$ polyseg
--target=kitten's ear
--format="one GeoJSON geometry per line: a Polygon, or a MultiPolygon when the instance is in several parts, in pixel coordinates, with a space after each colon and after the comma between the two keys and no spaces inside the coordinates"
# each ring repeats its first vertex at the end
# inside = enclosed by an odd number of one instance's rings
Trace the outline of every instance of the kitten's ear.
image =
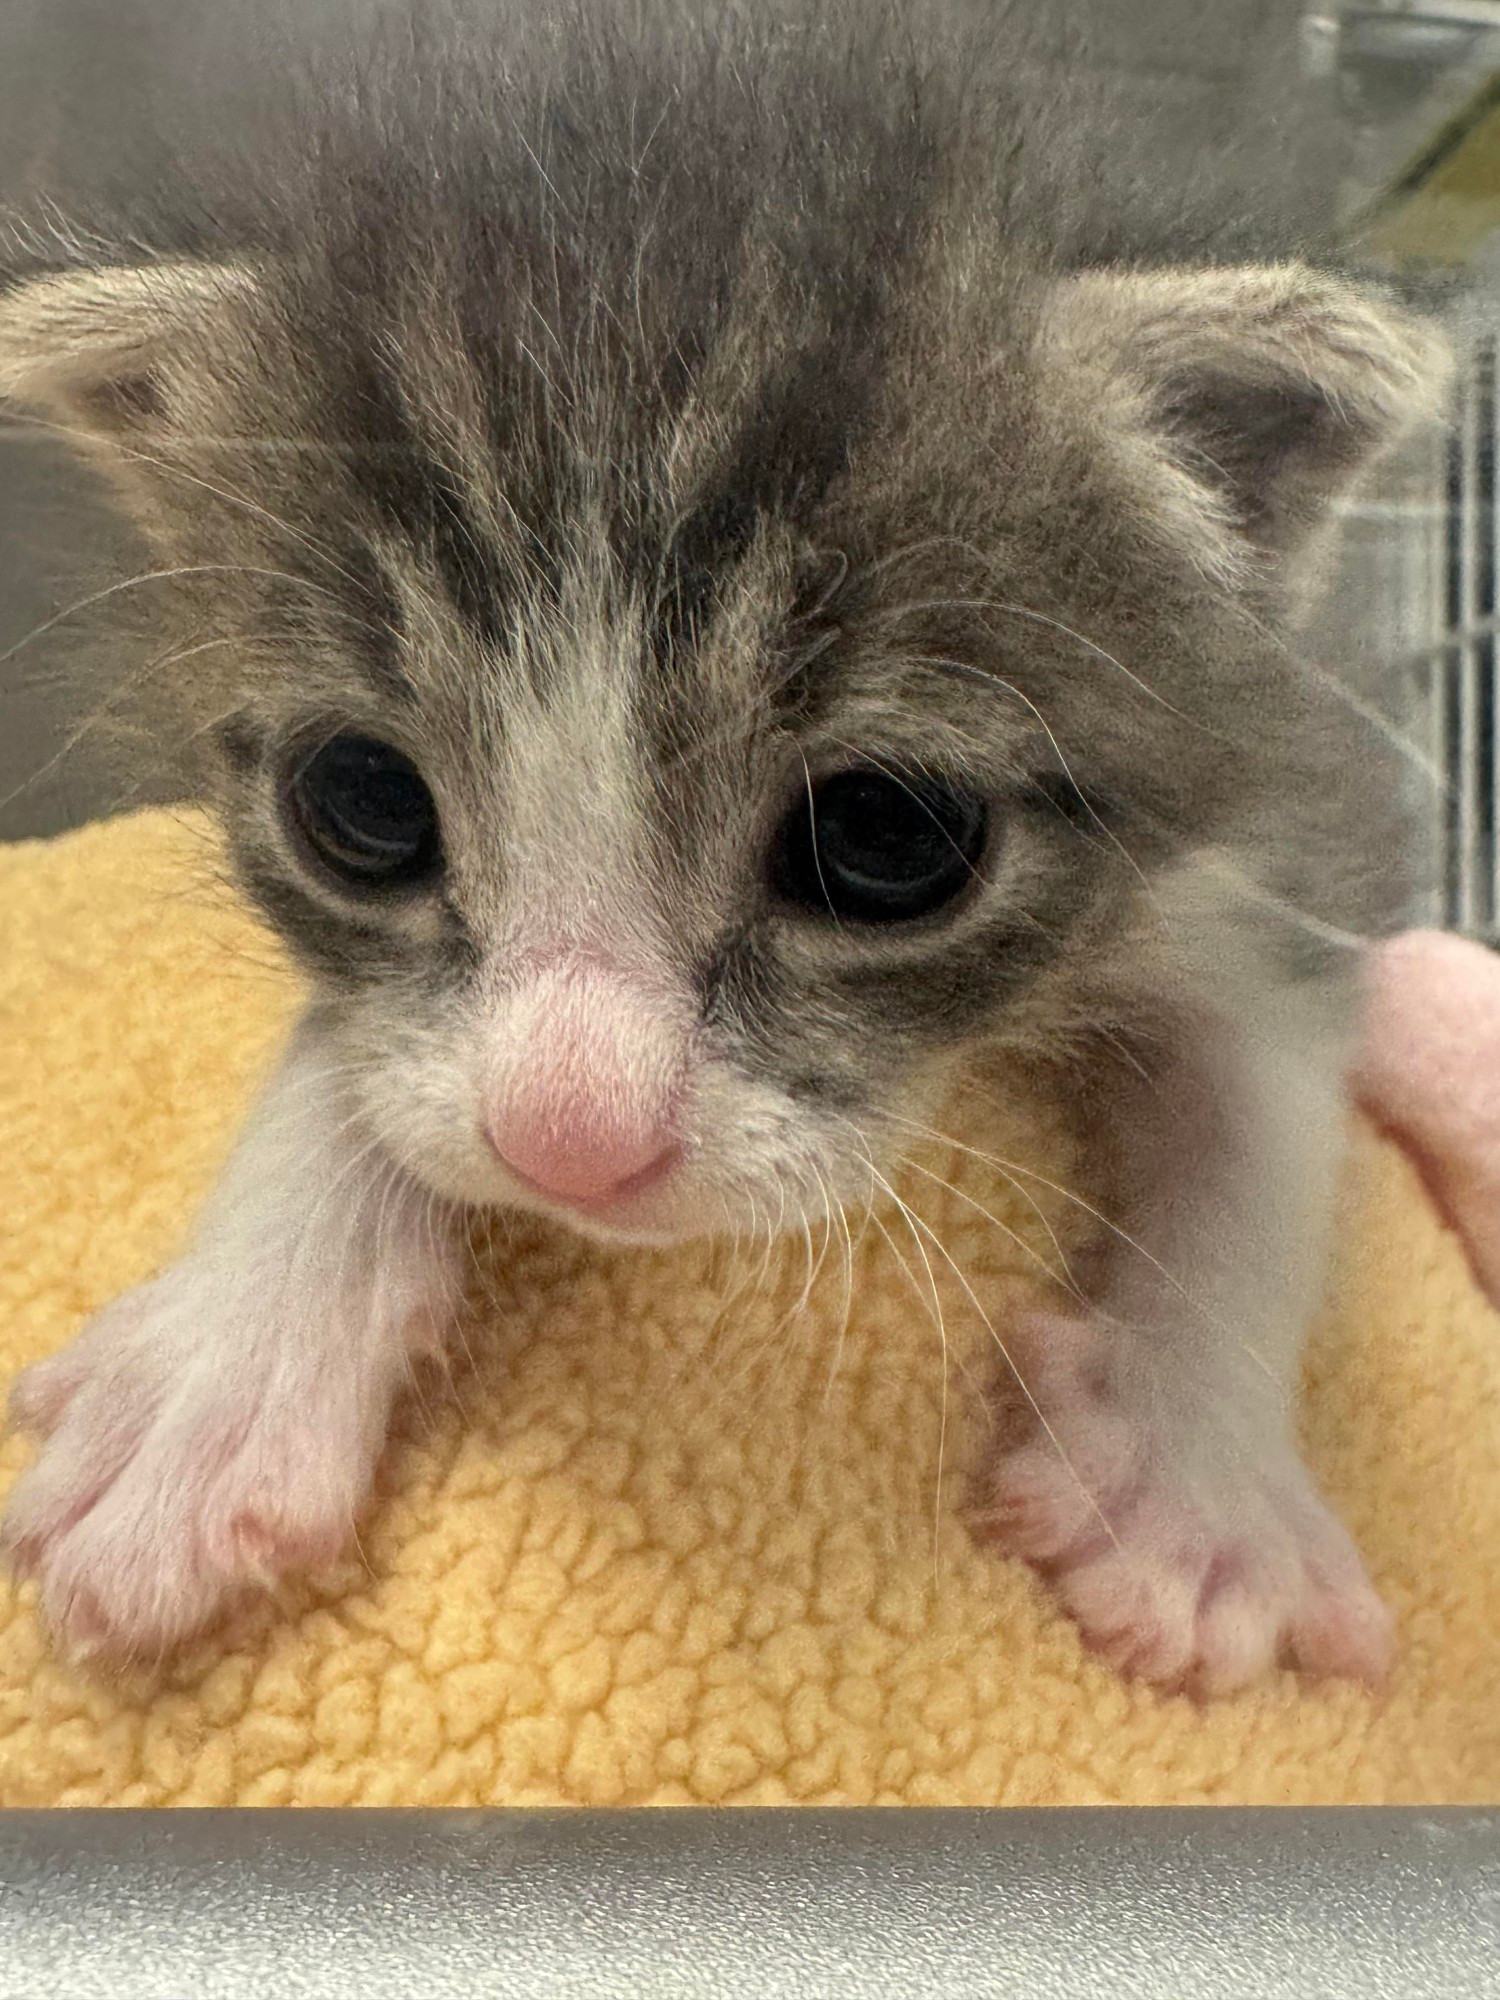
{"type": "Polygon", "coordinates": [[[1053,295],[1048,332],[1132,423],[1144,423],[1165,441],[1178,466],[1214,499],[1216,512],[1264,551],[1294,557],[1331,502],[1368,461],[1415,423],[1441,415],[1452,369],[1448,343],[1435,326],[1374,293],[1300,264],[1195,270],[1089,272],[1061,280],[1053,295]]]}
{"type": "Polygon", "coordinates": [[[0,396],[37,411],[88,439],[107,443],[168,414],[174,379],[181,378],[224,308],[253,290],[254,279],[241,267],[176,261],[137,266],[89,269],[38,277],[0,294],[0,396]]]}

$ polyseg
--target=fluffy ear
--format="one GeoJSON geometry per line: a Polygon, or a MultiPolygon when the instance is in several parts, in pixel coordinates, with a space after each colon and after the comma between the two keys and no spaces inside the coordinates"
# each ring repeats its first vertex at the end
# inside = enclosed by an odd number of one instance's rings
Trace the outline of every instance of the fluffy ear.
{"type": "Polygon", "coordinates": [[[1143,272],[1104,269],[1063,279],[1054,292],[1048,332],[1091,378],[1095,393],[1137,428],[1142,422],[1164,442],[1178,467],[1212,498],[1215,513],[1266,553],[1294,558],[1337,496],[1370,459],[1415,423],[1441,414],[1452,367],[1448,344],[1435,326],[1366,290],[1304,265],[1143,272]]]}
{"type": "Polygon", "coordinates": [[[97,268],[39,277],[0,294],[0,398],[13,400],[102,441],[119,436],[165,414],[173,378],[191,356],[224,306],[252,290],[251,276],[241,268],[174,261],[141,266],[97,268]]]}

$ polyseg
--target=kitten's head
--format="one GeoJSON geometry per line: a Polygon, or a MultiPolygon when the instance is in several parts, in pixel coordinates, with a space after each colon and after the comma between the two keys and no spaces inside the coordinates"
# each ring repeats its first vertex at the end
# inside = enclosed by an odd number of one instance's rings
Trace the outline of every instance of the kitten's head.
{"type": "Polygon", "coordinates": [[[358,1092],[392,1152],[435,1189],[468,1202],[529,1204],[608,1233],[651,1237],[764,1224],[864,1194],[980,1041],[1040,1042],[1149,905],[1149,878],[1197,845],[1257,838],[1326,762],[1302,684],[1273,635],[1314,524],[1358,464],[1431,400],[1442,367],[1434,338],[1395,309],[1303,266],[1062,271],[996,193],[952,170],[913,96],[801,129],[736,77],[704,109],[669,91],[621,120],[555,99],[514,121],[443,112],[441,143],[387,130],[283,198],[281,221],[218,254],[68,264],[0,297],[0,392],[45,410],[99,457],[153,540],[166,578],[163,649],[147,667],[223,819],[242,879],[325,990],[358,1092]]]}

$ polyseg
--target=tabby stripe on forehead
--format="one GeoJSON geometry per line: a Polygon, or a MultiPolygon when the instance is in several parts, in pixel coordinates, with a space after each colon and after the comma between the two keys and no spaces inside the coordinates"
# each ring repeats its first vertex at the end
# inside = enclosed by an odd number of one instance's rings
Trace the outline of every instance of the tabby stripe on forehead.
{"type": "Polygon", "coordinates": [[[748,552],[762,517],[786,519],[804,526],[848,462],[870,418],[882,341],[879,320],[866,313],[828,330],[816,345],[796,356],[790,368],[762,385],[758,407],[749,416],[699,504],[678,529],[662,563],[657,590],[657,646],[664,654],[693,639],[707,624],[724,578],[748,552]]]}
{"type": "Polygon", "coordinates": [[[504,594],[500,586],[498,550],[487,552],[463,498],[449,476],[435,461],[428,461],[427,472],[432,498],[432,541],[438,568],[451,598],[462,619],[493,649],[501,647],[506,633],[504,594]]]}
{"type": "Polygon", "coordinates": [[[397,382],[383,363],[372,360],[359,370],[358,395],[370,450],[365,461],[364,490],[384,517],[420,555],[431,559],[457,614],[491,647],[500,647],[507,633],[505,552],[487,544],[451,472],[443,463],[435,447],[421,435],[397,382]]]}
{"type": "Polygon", "coordinates": [[[403,666],[403,616],[397,592],[379,559],[352,535],[340,538],[338,581],[345,586],[357,610],[358,624],[357,656],[367,668],[379,692],[406,707],[416,703],[417,694],[403,666]]]}
{"type": "Polygon", "coordinates": [[[756,531],[758,517],[757,498],[750,492],[733,484],[734,472],[722,490],[695,510],[677,530],[661,564],[653,642],[658,657],[669,657],[685,644],[693,644],[709,622],[722,577],[748,552],[756,531]]]}
{"type": "MultiPolygon", "coordinates": [[[[737,567],[750,551],[763,521],[784,524],[809,536],[824,532],[819,509],[873,418],[885,332],[872,298],[868,310],[838,321],[768,378],[693,510],[681,521],[647,588],[655,603],[647,636],[647,672],[640,690],[640,727],[662,773],[670,773],[676,789],[697,745],[715,740],[715,721],[703,712],[703,686],[694,684],[693,656],[737,567]]],[[[681,815],[667,818],[664,837],[679,845],[697,838],[681,815]]],[[[794,620],[798,607],[790,603],[784,610],[794,620]]]]}

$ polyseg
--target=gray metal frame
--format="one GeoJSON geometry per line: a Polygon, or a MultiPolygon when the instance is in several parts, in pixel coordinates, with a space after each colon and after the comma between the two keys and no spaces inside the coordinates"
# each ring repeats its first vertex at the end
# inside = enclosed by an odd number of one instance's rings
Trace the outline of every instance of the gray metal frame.
{"type": "Polygon", "coordinates": [[[1108,1811],[187,1812],[0,1814],[0,2000],[222,2000],[253,1994],[260,2000],[390,2000],[483,1994],[501,2000],[708,2000],[709,1996],[900,2000],[936,1994],[1003,2000],[1492,2000],[1500,1990],[1500,1812],[1108,1811]]]}

